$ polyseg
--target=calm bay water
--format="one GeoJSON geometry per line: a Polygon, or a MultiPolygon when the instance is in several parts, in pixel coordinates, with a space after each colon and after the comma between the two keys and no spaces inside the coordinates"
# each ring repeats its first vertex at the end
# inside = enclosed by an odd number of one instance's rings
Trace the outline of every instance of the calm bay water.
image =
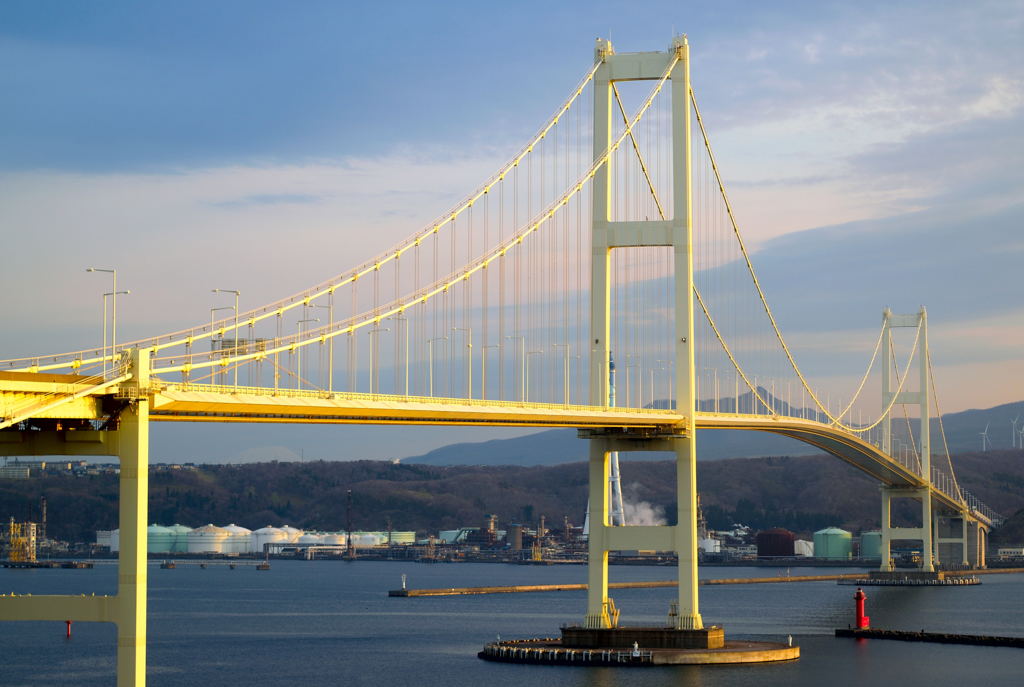
{"type": "MultiPolygon", "coordinates": [[[[930,685],[1019,684],[1024,670],[1024,650],[1018,649],[835,639],[832,630],[852,623],[854,588],[830,582],[702,587],[701,599],[704,622],[724,625],[727,636],[783,640],[791,633],[804,654],[799,661],[770,665],[630,669],[529,666],[486,663],[476,658],[476,652],[491,639],[557,635],[559,624],[581,621],[586,600],[583,591],[410,599],[387,598],[387,589],[399,587],[402,572],[413,588],[586,581],[584,566],[543,567],[464,563],[427,565],[411,563],[275,561],[269,573],[242,568],[184,566],[169,571],[150,565],[149,683],[152,687],[344,685],[515,685],[637,687],[764,685],[930,685]]],[[[953,588],[868,588],[868,610],[874,626],[899,629],[1024,636],[1024,574],[984,576],[982,586],[953,588]]],[[[0,685],[7,687],[49,685],[114,685],[115,633],[112,624],[75,623],[73,639],[65,641],[63,623],[0,623],[0,685]]],[[[39,594],[114,593],[117,567],[101,563],[93,570],[0,570],[0,591],[39,594]]],[[[674,589],[614,590],[624,625],[663,623],[674,589]]],[[[671,579],[675,568],[612,567],[612,581],[671,579]]],[[[704,568],[701,577],[769,576],[772,569],[704,568]]],[[[792,574],[825,574],[823,569],[792,568],[792,574]]]]}

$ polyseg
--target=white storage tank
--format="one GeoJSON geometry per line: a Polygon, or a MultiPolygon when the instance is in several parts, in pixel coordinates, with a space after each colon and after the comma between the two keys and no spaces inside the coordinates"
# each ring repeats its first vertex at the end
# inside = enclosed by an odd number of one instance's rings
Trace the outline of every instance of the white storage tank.
{"type": "Polygon", "coordinates": [[[346,535],[342,533],[327,533],[323,535],[323,542],[325,545],[336,546],[344,546],[346,542],[346,535]]]}
{"type": "Polygon", "coordinates": [[[365,533],[353,533],[353,546],[356,548],[371,548],[382,544],[386,542],[386,538],[381,536],[379,533],[365,533]]]}
{"type": "Polygon", "coordinates": [[[224,553],[226,542],[230,534],[224,529],[211,524],[208,524],[193,530],[187,535],[188,547],[188,553],[224,553]]]}
{"type": "Polygon", "coordinates": [[[188,541],[187,536],[192,530],[192,528],[179,524],[175,524],[168,528],[172,533],[172,547],[171,552],[184,553],[188,551],[188,541]]]}
{"type": "Polygon", "coordinates": [[[229,536],[225,543],[225,553],[248,553],[252,551],[253,540],[252,531],[244,527],[239,526],[232,523],[222,529],[229,533],[229,536]]]}
{"type": "Polygon", "coordinates": [[[150,552],[159,553],[167,553],[173,551],[174,539],[174,533],[170,528],[164,527],[154,523],[147,528],[147,547],[150,552]]]}
{"type": "Polygon", "coordinates": [[[306,533],[298,538],[297,543],[301,545],[319,545],[323,544],[323,539],[322,535],[311,533],[306,533]]]}
{"type": "Polygon", "coordinates": [[[287,538],[287,541],[293,543],[297,542],[299,538],[303,535],[303,530],[298,529],[290,526],[286,525],[279,529],[285,533],[287,538]]]}
{"type": "Polygon", "coordinates": [[[812,541],[798,539],[794,541],[794,555],[800,557],[814,557],[814,547],[812,541]]]}
{"type": "Polygon", "coordinates": [[[119,529],[115,529],[110,532],[110,549],[112,553],[116,553],[120,551],[119,542],[119,529]]]}
{"type": "Polygon", "coordinates": [[[259,554],[264,553],[265,545],[275,543],[284,543],[288,541],[288,537],[287,533],[280,529],[269,525],[252,532],[251,546],[253,551],[259,554]]]}

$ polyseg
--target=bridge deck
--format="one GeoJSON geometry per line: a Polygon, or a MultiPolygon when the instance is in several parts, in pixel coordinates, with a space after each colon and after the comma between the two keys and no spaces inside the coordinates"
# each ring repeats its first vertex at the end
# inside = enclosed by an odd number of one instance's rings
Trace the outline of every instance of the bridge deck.
{"type": "Polygon", "coordinates": [[[569,427],[589,428],[598,427],[644,428],[658,431],[680,433],[686,426],[686,418],[670,410],[621,408],[564,404],[548,404],[492,400],[405,396],[309,390],[279,389],[181,384],[166,384],[154,394],[150,418],[159,421],[276,422],[359,424],[416,424],[569,427]]]}
{"type": "MultiPolygon", "coordinates": [[[[673,410],[410,396],[200,384],[166,383],[154,379],[150,391],[152,421],[344,424],[409,424],[598,428],[619,428],[657,434],[686,435],[692,423],[673,410]]],[[[816,421],[782,416],[705,413],[696,414],[692,425],[698,429],[727,429],[761,431],[785,436],[813,445],[869,474],[887,486],[917,488],[927,485],[918,473],[854,434],[816,421]]],[[[13,415],[10,409],[40,404],[87,390],[91,380],[81,376],[2,372],[0,376],[0,400],[5,416],[13,415]]],[[[91,396],[86,395],[35,416],[54,419],[104,420],[114,406],[106,401],[117,392],[107,388],[91,396]]],[[[935,501],[953,510],[961,507],[953,496],[932,487],[935,501]]],[[[90,432],[77,432],[83,441],[90,432]]],[[[92,452],[108,450],[96,445],[92,452]]]]}

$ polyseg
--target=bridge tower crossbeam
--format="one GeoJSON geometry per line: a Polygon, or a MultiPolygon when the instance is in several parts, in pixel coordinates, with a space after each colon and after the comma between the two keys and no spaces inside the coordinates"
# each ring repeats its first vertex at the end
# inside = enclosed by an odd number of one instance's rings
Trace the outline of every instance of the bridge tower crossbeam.
{"type": "Polygon", "coordinates": [[[608,551],[645,548],[676,551],[678,558],[678,600],[677,629],[702,630],[697,591],[697,538],[696,447],[692,425],[695,409],[693,267],[693,228],[691,184],[691,98],[688,45],[685,36],[678,36],[667,52],[616,54],[609,40],[598,39],[594,58],[600,65],[594,75],[594,157],[598,161],[612,145],[613,86],[617,81],[660,80],[671,65],[672,189],[673,217],[655,221],[612,221],[612,166],[610,158],[594,175],[592,230],[590,405],[607,406],[609,402],[609,378],[611,310],[611,254],[615,248],[650,246],[673,247],[674,257],[675,376],[673,382],[677,413],[687,418],[691,429],[684,434],[642,438],[625,434],[591,434],[589,475],[591,514],[589,537],[588,603],[584,626],[596,629],[614,627],[617,614],[608,596],[608,551]],[[675,453],[677,466],[678,525],[611,527],[608,516],[609,457],[612,452],[666,450],[675,453]]]}

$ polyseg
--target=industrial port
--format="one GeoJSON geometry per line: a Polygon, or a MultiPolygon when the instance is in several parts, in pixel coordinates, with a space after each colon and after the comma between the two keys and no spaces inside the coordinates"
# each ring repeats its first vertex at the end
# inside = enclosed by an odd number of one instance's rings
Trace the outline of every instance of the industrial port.
{"type": "MultiPolygon", "coordinates": [[[[341,531],[305,530],[285,524],[251,529],[232,523],[221,526],[209,523],[193,527],[180,524],[151,524],[147,529],[147,546],[151,559],[261,559],[280,558],[314,560],[349,559],[414,561],[428,563],[464,561],[552,565],[559,564],[586,564],[586,526],[574,526],[566,517],[555,527],[548,527],[543,516],[535,526],[513,523],[501,528],[496,515],[487,515],[480,526],[469,526],[426,534],[391,528],[377,531],[345,530],[341,531]]],[[[836,527],[823,528],[804,540],[788,530],[777,528],[756,532],[740,524],[724,531],[701,529],[699,557],[702,565],[815,566],[877,566],[880,560],[880,532],[868,531],[856,535],[836,527]]],[[[45,522],[16,522],[12,517],[2,534],[4,566],[13,567],[46,567],[48,560],[103,558],[116,556],[120,550],[119,529],[96,531],[94,542],[72,543],[46,538],[45,522]]],[[[636,550],[611,553],[611,564],[654,565],[676,565],[675,556],[670,552],[636,550]]],[[[988,560],[990,565],[1019,565],[1024,559],[1024,550],[1002,547],[988,560]]],[[[893,557],[896,565],[913,566],[919,559],[920,551],[894,548],[893,557]]]]}

